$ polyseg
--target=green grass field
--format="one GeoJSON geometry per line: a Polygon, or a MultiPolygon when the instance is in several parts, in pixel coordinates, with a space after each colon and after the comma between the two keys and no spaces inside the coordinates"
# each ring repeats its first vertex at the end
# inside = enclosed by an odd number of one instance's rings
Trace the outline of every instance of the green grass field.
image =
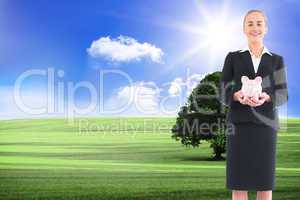
{"type": "MultiPolygon", "coordinates": [[[[11,199],[53,199],[57,200],[66,199],[98,199],[159,200],[222,200],[231,199],[231,192],[225,188],[225,161],[210,161],[212,153],[208,143],[202,143],[199,148],[187,148],[171,138],[170,128],[175,122],[174,118],[91,118],[78,120],[72,126],[64,119],[16,120],[0,121],[0,199],[6,200],[11,199]]],[[[300,200],[300,119],[289,119],[287,132],[279,132],[277,151],[276,188],[273,192],[273,200],[300,200]]],[[[255,199],[255,192],[251,190],[249,199],[255,199]]]]}

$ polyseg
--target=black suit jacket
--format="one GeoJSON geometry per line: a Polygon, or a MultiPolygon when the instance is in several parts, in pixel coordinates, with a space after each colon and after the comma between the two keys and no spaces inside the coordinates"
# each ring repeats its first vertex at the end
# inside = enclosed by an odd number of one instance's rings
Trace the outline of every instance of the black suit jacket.
{"type": "Polygon", "coordinates": [[[255,73],[250,53],[249,51],[236,51],[234,52],[229,52],[226,56],[221,76],[222,100],[221,100],[225,105],[229,106],[229,111],[227,117],[227,121],[234,123],[251,122],[269,125],[276,128],[279,128],[279,120],[277,107],[288,101],[288,94],[286,72],[283,57],[272,52],[271,51],[272,56],[266,53],[263,54],[258,68],[257,73],[255,73]],[[252,107],[248,105],[244,105],[237,101],[232,100],[234,92],[240,90],[242,85],[241,78],[242,75],[248,76],[251,80],[257,76],[261,76],[263,80],[262,83],[262,90],[271,96],[271,102],[266,102],[260,106],[252,107]]]}

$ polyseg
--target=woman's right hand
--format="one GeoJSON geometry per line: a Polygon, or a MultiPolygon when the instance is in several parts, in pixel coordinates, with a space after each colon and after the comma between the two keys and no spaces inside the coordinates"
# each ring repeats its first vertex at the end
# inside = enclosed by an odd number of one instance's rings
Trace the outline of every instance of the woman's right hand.
{"type": "Polygon", "coordinates": [[[246,95],[245,97],[240,89],[239,91],[235,92],[233,96],[233,100],[235,101],[239,101],[240,103],[245,105],[247,104],[249,99],[248,98],[246,95]]]}

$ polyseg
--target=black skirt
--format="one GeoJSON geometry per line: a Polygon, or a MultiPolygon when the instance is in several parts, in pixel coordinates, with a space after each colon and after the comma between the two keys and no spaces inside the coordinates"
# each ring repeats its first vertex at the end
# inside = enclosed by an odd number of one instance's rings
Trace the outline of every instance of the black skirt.
{"type": "Polygon", "coordinates": [[[265,125],[248,122],[243,123],[238,123],[234,124],[234,129],[230,132],[227,133],[226,140],[226,188],[233,190],[252,190],[257,191],[274,190],[275,184],[276,145],[277,141],[277,130],[265,125]]]}

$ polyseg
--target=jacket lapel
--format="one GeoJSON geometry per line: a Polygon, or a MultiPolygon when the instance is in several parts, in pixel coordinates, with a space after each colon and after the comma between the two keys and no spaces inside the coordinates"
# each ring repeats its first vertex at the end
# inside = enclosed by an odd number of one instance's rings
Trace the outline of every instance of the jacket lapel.
{"type": "Polygon", "coordinates": [[[240,55],[245,65],[245,67],[249,76],[249,78],[253,79],[257,76],[262,76],[263,78],[268,71],[272,64],[272,57],[268,54],[265,53],[263,54],[260,62],[256,73],[255,74],[254,66],[252,61],[251,56],[249,51],[244,51],[246,52],[241,52],[240,55]]]}
{"type": "Polygon", "coordinates": [[[262,55],[261,61],[258,68],[256,75],[257,76],[265,77],[265,76],[269,75],[272,71],[272,56],[268,54],[266,54],[266,53],[262,55]]]}

